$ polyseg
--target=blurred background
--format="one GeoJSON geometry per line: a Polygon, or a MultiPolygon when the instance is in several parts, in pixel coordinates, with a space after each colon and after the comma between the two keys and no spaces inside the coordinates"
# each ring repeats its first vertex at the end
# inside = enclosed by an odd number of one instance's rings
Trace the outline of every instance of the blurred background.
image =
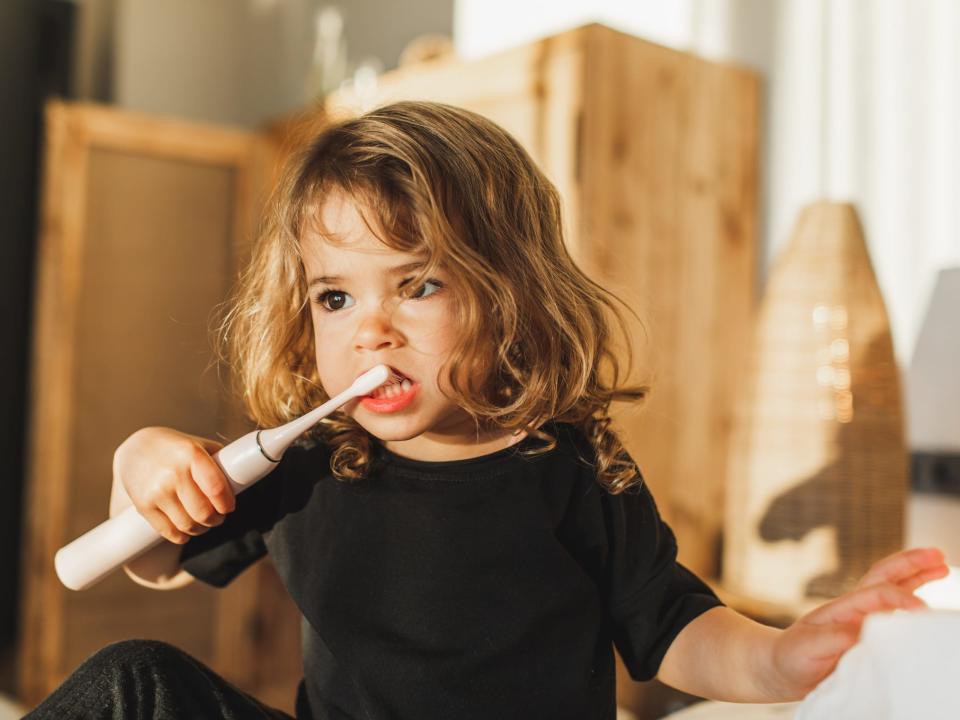
{"type": "MultiPolygon", "coordinates": [[[[960,5],[950,0],[698,0],[651,1],[355,0],[338,4],[314,0],[5,0],[0,5],[0,269],[6,336],[0,375],[7,480],[0,485],[0,565],[9,589],[0,595],[0,692],[29,707],[104,642],[126,636],[157,636],[182,644],[248,689],[284,707],[298,679],[297,618],[267,566],[220,595],[196,587],[161,595],[114,576],[101,590],[70,594],[52,575],[52,552],[107,516],[112,449],[139,426],[160,423],[211,436],[234,437],[245,425],[209,362],[208,321],[242,264],[278,170],[288,153],[330,118],[401,98],[428,98],[471,107],[501,123],[522,141],[565,196],[570,252],[639,311],[647,330],[635,349],[655,380],[649,409],[617,411],[625,437],[680,540],[681,558],[743,612],[772,623],[787,623],[810,605],[843,591],[876,559],[906,545],[935,544],[960,564],[960,112],[960,5]]],[[[657,718],[697,700],[654,684],[634,684],[620,670],[618,698],[626,717],[657,718]]],[[[953,576],[929,591],[942,606],[960,606],[953,576]]]]}

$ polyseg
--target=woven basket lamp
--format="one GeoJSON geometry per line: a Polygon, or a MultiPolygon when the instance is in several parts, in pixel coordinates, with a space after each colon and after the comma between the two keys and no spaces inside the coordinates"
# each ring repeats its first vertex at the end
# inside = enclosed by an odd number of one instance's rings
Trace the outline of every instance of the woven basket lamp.
{"type": "Polygon", "coordinates": [[[815,598],[833,597],[851,589],[875,561],[902,548],[908,475],[901,393],[888,319],[855,209],[850,205],[823,202],[803,209],[791,240],[773,268],[761,307],[734,417],[729,465],[722,584],[735,593],[801,608],[815,598]]]}

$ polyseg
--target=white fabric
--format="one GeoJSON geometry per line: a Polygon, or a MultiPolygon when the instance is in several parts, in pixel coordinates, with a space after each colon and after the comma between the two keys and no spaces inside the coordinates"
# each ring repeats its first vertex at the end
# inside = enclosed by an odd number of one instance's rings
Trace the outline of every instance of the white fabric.
{"type": "Polygon", "coordinates": [[[835,671],[804,699],[797,711],[795,720],[956,720],[960,717],[960,693],[956,687],[960,666],[960,612],[951,610],[924,610],[876,614],[866,617],[859,642],[842,657],[835,671]]]}
{"type": "Polygon", "coordinates": [[[706,701],[694,705],[669,715],[669,720],[792,720],[798,703],[755,704],[743,704],[714,701],[706,701]]]}

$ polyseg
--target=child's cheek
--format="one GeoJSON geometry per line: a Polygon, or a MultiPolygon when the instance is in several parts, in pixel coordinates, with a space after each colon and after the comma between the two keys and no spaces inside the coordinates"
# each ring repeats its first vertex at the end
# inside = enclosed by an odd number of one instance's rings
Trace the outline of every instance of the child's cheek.
{"type": "Polygon", "coordinates": [[[411,324],[415,325],[421,335],[437,345],[453,346],[458,329],[458,325],[448,302],[441,298],[432,301],[426,302],[416,307],[411,315],[411,324]]]}
{"type": "Polygon", "coordinates": [[[331,388],[338,387],[339,381],[335,372],[336,365],[333,359],[341,353],[333,349],[329,329],[321,328],[315,321],[314,326],[314,353],[318,377],[325,392],[331,395],[331,388]]]}

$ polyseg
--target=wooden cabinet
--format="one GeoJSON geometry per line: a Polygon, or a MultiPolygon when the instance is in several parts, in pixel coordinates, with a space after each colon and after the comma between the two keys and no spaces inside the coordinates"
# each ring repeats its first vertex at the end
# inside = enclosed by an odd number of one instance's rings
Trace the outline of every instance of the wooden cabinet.
{"type": "Polygon", "coordinates": [[[182,647],[244,686],[256,685],[262,671],[256,652],[259,573],[246,574],[221,594],[197,583],[179,592],[155,592],[132,583],[121,571],[83,593],[68,591],[57,580],[52,562],[57,549],[106,518],[115,448],[133,431],[147,425],[166,425],[208,437],[233,438],[246,428],[212,359],[209,331],[215,306],[224,299],[246,254],[259,206],[261,167],[267,165],[268,146],[254,133],[154,117],[97,106],[52,101],[46,109],[43,202],[37,272],[19,656],[20,694],[30,704],[47,694],[87,656],[111,641],[132,637],[157,637],[182,647]]]}

